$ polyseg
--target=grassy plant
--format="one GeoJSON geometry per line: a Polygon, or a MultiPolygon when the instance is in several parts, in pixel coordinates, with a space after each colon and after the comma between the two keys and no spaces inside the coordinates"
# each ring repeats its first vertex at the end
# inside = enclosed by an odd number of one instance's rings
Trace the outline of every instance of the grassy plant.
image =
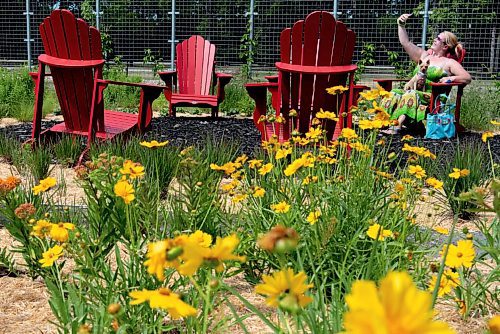
{"type": "Polygon", "coordinates": [[[254,107],[253,101],[248,95],[241,80],[235,80],[225,87],[225,98],[223,102],[220,106],[220,111],[228,115],[240,115],[249,116],[252,114],[254,107]]]}
{"type": "Polygon", "coordinates": [[[13,154],[13,163],[17,170],[22,175],[32,177],[35,183],[45,178],[49,175],[51,169],[52,157],[51,146],[40,146],[32,149],[30,145],[26,145],[13,154]]]}
{"type": "Polygon", "coordinates": [[[0,157],[2,157],[8,161],[9,162],[11,162],[13,158],[13,155],[19,150],[20,144],[19,142],[6,135],[3,131],[0,134],[0,157]]]}
{"type": "MultiPolygon", "coordinates": [[[[137,112],[137,106],[139,105],[140,89],[135,87],[113,85],[109,85],[104,92],[105,103],[107,108],[111,108],[125,110],[130,110],[133,112],[137,112]]],[[[105,79],[117,81],[132,82],[137,83],[142,82],[142,78],[138,76],[128,76],[124,71],[123,66],[118,65],[107,70],[104,75],[105,79]]]]}
{"type": "Polygon", "coordinates": [[[53,145],[53,150],[55,157],[59,163],[65,166],[73,166],[77,161],[83,149],[83,140],[79,137],[64,136],[53,145]]]}
{"type": "Polygon", "coordinates": [[[471,85],[471,87],[465,91],[462,98],[461,113],[461,122],[467,129],[482,130],[488,130],[492,128],[491,120],[496,120],[500,119],[500,85],[497,84],[493,86],[479,86],[471,85]]]}
{"type": "MultiPolygon", "coordinates": [[[[0,117],[11,117],[19,119],[21,121],[27,121],[32,120],[33,116],[34,94],[34,83],[30,76],[28,68],[23,68],[16,70],[8,70],[0,67],[0,117]]],[[[43,114],[45,115],[53,111],[56,105],[56,98],[54,92],[50,87],[46,87],[43,110],[43,114]]]]}

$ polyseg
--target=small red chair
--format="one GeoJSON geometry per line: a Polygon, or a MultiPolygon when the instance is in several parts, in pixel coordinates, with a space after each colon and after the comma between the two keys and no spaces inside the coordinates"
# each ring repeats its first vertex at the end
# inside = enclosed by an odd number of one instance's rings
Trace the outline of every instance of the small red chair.
{"type": "Polygon", "coordinates": [[[224,100],[225,95],[224,88],[232,78],[232,75],[219,73],[215,73],[215,46],[200,36],[196,35],[176,45],[176,71],[168,71],[158,72],[161,79],[165,82],[166,86],[164,94],[169,104],[169,115],[175,116],[177,107],[187,106],[188,107],[198,107],[211,108],[212,117],[217,117],[220,103],[224,100]]]}
{"type": "Polygon", "coordinates": [[[256,104],[253,115],[254,123],[261,133],[263,140],[268,140],[274,135],[278,136],[278,141],[285,141],[289,139],[292,131],[297,130],[301,133],[305,133],[310,129],[312,119],[320,109],[337,112],[337,106],[340,106],[338,123],[330,120],[324,125],[327,133],[327,139],[332,139],[339,134],[343,126],[351,127],[352,123],[351,114],[347,112],[353,104],[354,76],[357,66],[352,63],[355,41],[355,33],[347,28],[344,23],[335,20],[334,16],[328,12],[322,11],[317,11],[309,14],[305,20],[297,21],[292,28],[284,29],[280,36],[281,59],[276,64],[278,75],[267,77],[268,83],[254,83],[246,85],[247,93],[254,99],[256,104]],[[272,103],[277,115],[281,115],[285,120],[285,124],[263,122],[258,120],[267,114],[267,106],[266,89],[272,93],[272,103]],[[326,88],[340,85],[345,86],[347,82],[349,88],[347,92],[334,96],[327,93],[326,88]],[[298,116],[291,119],[289,113],[291,109],[296,109],[298,116]]]}
{"type": "MultiPolygon", "coordinates": [[[[438,106],[433,104],[436,102],[436,97],[442,94],[449,95],[453,87],[457,85],[457,90],[455,114],[455,126],[458,133],[466,129],[460,124],[460,115],[461,99],[463,94],[463,90],[466,84],[456,83],[430,83],[431,87],[431,96],[429,106],[427,110],[428,112],[435,109],[438,106]]],[[[390,78],[388,79],[374,79],[374,82],[378,83],[381,87],[388,91],[392,90],[394,82],[406,82],[410,79],[396,79],[390,78]]],[[[457,57],[449,57],[454,59],[460,63],[462,63],[465,57],[466,51],[465,49],[461,49],[461,54],[457,57]]],[[[437,104],[441,103],[439,99],[437,99],[437,104]]]]}
{"type": "Polygon", "coordinates": [[[164,87],[160,86],[138,83],[132,83],[103,80],[102,73],[105,61],[102,56],[101,33],[82,19],[77,19],[69,10],[54,10],[49,17],[44,19],[39,28],[45,52],[38,57],[39,64],[38,71],[30,74],[35,82],[35,99],[32,138],[35,142],[39,142],[41,135],[51,132],[61,132],[76,135],[82,135],[87,137],[87,149],[95,138],[104,139],[110,139],[116,135],[134,130],[144,131],[149,127],[152,117],[152,103],[161,93],[164,87]],[[141,88],[139,110],[138,114],[132,114],[108,110],[104,110],[103,91],[110,84],[132,86],[141,88]],[[60,106],[64,121],[42,132],[41,125],[45,76],[52,76],[53,82],[60,106]],[[46,66],[50,67],[50,74],[46,73],[46,66]]]}

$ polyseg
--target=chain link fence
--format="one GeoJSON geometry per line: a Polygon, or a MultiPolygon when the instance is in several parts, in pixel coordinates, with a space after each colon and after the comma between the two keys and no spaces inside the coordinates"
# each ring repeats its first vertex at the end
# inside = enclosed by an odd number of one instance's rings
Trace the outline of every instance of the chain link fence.
{"type": "MultiPolygon", "coordinates": [[[[66,8],[96,25],[104,34],[104,49],[108,60],[120,55],[122,61],[129,66],[140,66],[148,55],[148,60],[161,63],[170,68],[172,61],[172,44],[198,33],[217,45],[217,66],[240,66],[250,62],[254,69],[271,69],[279,57],[279,33],[314,10],[336,11],[337,18],[347,24],[358,35],[354,59],[380,69],[405,63],[408,59],[398,41],[396,19],[400,14],[411,12],[416,13],[407,26],[410,37],[416,44],[421,44],[424,16],[424,1],[411,1],[307,0],[288,1],[276,0],[200,0],[186,1],[164,0],[89,0],[79,1],[18,0],[0,2],[0,63],[4,65],[19,65],[35,59],[43,51],[37,25],[54,9],[66,8]]],[[[500,52],[499,18],[500,2],[496,0],[429,0],[429,23],[426,35],[428,45],[441,30],[449,30],[456,33],[467,50],[467,56],[463,66],[477,78],[489,78],[498,76],[500,52]]]]}

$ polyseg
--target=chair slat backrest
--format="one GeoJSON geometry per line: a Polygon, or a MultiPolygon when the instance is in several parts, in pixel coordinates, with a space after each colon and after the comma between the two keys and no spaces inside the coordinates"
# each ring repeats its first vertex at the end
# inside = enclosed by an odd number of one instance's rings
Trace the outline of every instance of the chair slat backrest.
{"type": "Polygon", "coordinates": [[[207,95],[211,94],[211,89],[214,70],[215,46],[201,36],[195,35],[180,43],[176,47],[176,65],[178,80],[178,89],[181,94],[203,95],[207,95]]]}
{"type": "MultiPolygon", "coordinates": [[[[316,66],[328,66],[347,65],[351,64],[355,45],[355,33],[351,30],[347,29],[344,23],[337,21],[329,12],[317,11],[308,15],[305,20],[297,21],[293,26],[282,31],[280,38],[281,62],[299,65],[316,66]]],[[[281,114],[288,119],[289,110],[294,109],[298,111],[298,123],[293,126],[301,132],[307,132],[311,120],[321,107],[331,111],[336,111],[336,97],[326,93],[326,88],[338,85],[346,85],[347,75],[319,75],[279,72],[281,103],[281,114]]]]}
{"type": "MultiPolygon", "coordinates": [[[[97,29],[88,25],[85,21],[78,19],[68,10],[54,10],[49,17],[44,19],[39,28],[46,55],[63,59],[80,60],[93,60],[102,59],[101,35],[97,29]]],[[[88,131],[93,91],[94,73],[92,69],[83,69],[75,68],[69,69],[50,67],[56,92],[67,128],[76,131],[88,131]]]]}

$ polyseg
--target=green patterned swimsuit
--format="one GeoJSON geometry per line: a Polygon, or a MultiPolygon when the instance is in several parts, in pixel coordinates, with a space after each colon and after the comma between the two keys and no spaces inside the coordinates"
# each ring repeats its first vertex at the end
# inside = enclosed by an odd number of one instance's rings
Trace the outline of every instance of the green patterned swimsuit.
{"type": "MultiPolygon", "coordinates": [[[[382,101],[382,105],[391,116],[391,119],[398,119],[401,115],[405,115],[418,122],[425,120],[425,115],[431,94],[430,95],[431,89],[430,82],[438,82],[443,77],[448,76],[448,73],[439,66],[431,65],[427,71],[427,77],[424,92],[415,90],[404,91],[403,89],[392,89],[393,96],[390,98],[386,98],[382,101]]],[[[414,71],[413,75],[417,74],[420,68],[417,66],[414,71]]]]}

